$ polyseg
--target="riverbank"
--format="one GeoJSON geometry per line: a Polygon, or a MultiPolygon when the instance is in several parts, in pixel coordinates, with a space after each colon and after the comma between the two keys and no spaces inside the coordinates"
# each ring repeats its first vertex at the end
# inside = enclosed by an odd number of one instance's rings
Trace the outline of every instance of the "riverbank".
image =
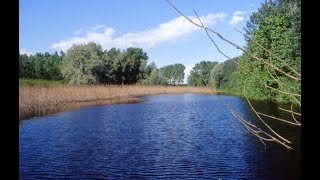
{"type": "Polygon", "coordinates": [[[163,94],[181,94],[188,93],[209,94],[216,93],[213,89],[206,87],[175,86],[152,86],[130,85],[67,85],[45,86],[37,85],[39,86],[19,86],[19,120],[34,116],[39,116],[77,108],[84,106],[109,104],[124,103],[131,103],[143,101],[136,96],[163,94]]]}

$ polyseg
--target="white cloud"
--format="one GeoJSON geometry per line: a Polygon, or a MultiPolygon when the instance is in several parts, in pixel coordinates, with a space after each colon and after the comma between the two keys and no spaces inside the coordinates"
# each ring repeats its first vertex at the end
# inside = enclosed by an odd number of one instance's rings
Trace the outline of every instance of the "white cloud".
{"type": "MultiPolygon", "coordinates": [[[[108,49],[112,47],[121,48],[126,48],[132,46],[146,48],[150,48],[158,44],[174,40],[178,40],[183,38],[188,35],[196,31],[200,30],[200,28],[187,21],[184,17],[181,16],[174,19],[164,23],[158,25],[157,27],[139,32],[129,32],[117,37],[114,37],[114,29],[103,25],[98,25],[91,28],[82,36],[75,36],[67,40],[61,40],[52,44],[52,48],[65,51],[70,48],[74,44],[81,44],[91,42],[95,42],[101,45],[104,49],[108,49]],[[99,29],[102,32],[98,32],[99,29]]],[[[224,13],[220,13],[214,14],[211,13],[206,16],[200,17],[205,26],[215,25],[217,21],[222,19],[226,16],[224,13]]],[[[190,16],[189,18],[197,22],[199,20],[194,16],[190,16]]]]}
{"type": "Polygon", "coordinates": [[[19,50],[20,55],[21,54],[25,54],[29,56],[33,54],[35,54],[31,52],[25,48],[23,48],[19,50]]]}
{"type": "Polygon", "coordinates": [[[232,25],[235,25],[244,20],[244,19],[243,15],[247,13],[243,11],[235,11],[232,18],[231,19],[229,23],[232,25]]]}
{"type": "Polygon", "coordinates": [[[196,64],[189,64],[184,66],[186,67],[184,71],[185,74],[184,79],[184,83],[187,84],[187,79],[190,74],[190,72],[195,65],[196,64]]]}

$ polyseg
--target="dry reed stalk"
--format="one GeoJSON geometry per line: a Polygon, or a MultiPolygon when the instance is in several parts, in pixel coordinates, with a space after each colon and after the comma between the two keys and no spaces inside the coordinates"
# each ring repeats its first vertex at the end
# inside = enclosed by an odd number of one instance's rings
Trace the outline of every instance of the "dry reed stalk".
{"type": "Polygon", "coordinates": [[[48,106],[57,106],[77,102],[86,102],[102,100],[106,100],[123,98],[133,96],[149,95],[160,94],[172,94],[191,93],[195,93],[210,94],[214,92],[213,90],[207,87],[169,86],[149,86],[127,85],[122,86],[114,85],[63,85],[59,86],[54,86],[50,87],[40,86],[20,86],[19,91],[19,109],[25,111],[29,109],[35,109],[48,106]]]}

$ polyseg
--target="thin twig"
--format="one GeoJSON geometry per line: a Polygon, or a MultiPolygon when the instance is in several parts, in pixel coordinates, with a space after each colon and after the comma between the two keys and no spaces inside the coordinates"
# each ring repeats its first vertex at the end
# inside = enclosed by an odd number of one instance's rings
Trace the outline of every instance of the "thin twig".
{"type": "Polygon", "coordinates": [[[293,114],[301,116],[301,114],[296,112],[285,109],[284,109],[280,107],[277,108],[279,109],[286,112],[293,113],[293,114]]]}
{"type": "Polygon", "coordinates": [[[281,93],[289,95],[301,97],[301,95],[300,94],[290,93],[286,91],[280,90],[267,85],[264,85],[267,87],[275,91],[281,92],[281,93]]]}
{"type": "Polygon", "coordinates": [[[293,113],[292,107],[293,109],[292,103],[291,105],[291,114],[295,122],[300,124],[296,119],[293,113]]]}
{"type": "Polygon", "coordinates": [[[263,113],[258,112],[256,112],[260,115],[274,119],[287,123],[294,125],[301,126],[301,124],[300,123],[296,121],[298,123],[294,123],[283,119],[268,115],[263,113]]]}

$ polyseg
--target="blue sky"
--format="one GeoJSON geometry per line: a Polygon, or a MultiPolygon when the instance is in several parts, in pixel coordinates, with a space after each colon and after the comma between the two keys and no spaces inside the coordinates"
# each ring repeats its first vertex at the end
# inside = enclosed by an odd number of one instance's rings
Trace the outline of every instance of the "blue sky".
{"type": "MultiPolygon", "coordinates": [[[[20,53],[33,54],[37,52],[52,52],[61,50],[66,51],[74,43],[84,43],[92,41],[100,44],[105,49],[109,49],[112,47],[123,49],[131,46],[143,48],[149,57],[148,63],[154,61],[159,68],[169,64],[178,63],[183,63],[186,67],[185,75],[188,75],[192,67],[197,63],[203,60],[216,61],[221,62],[227,60],[223,56],[219,54],[205,34],[205,32],[191,24],[183,18],[164,0],[53,0],[19,0],[19,45],[20,53]]],[[[244,47],[245,43],[243,36],[235,31],[234,27],[242,30],[251,12],[257,10],[260,6],[263,0],[203,0],[199,1],[193,0],[171,0],[172,3],[188,16],[195,18],[193,11],[194,8],[203,21],[205,25],[220,33],[227,38],[244,47]]],[[[213,36],[223,52],[232,57],[242,54],[240,51],[224,42],[217,37],[213,36]]]]}

